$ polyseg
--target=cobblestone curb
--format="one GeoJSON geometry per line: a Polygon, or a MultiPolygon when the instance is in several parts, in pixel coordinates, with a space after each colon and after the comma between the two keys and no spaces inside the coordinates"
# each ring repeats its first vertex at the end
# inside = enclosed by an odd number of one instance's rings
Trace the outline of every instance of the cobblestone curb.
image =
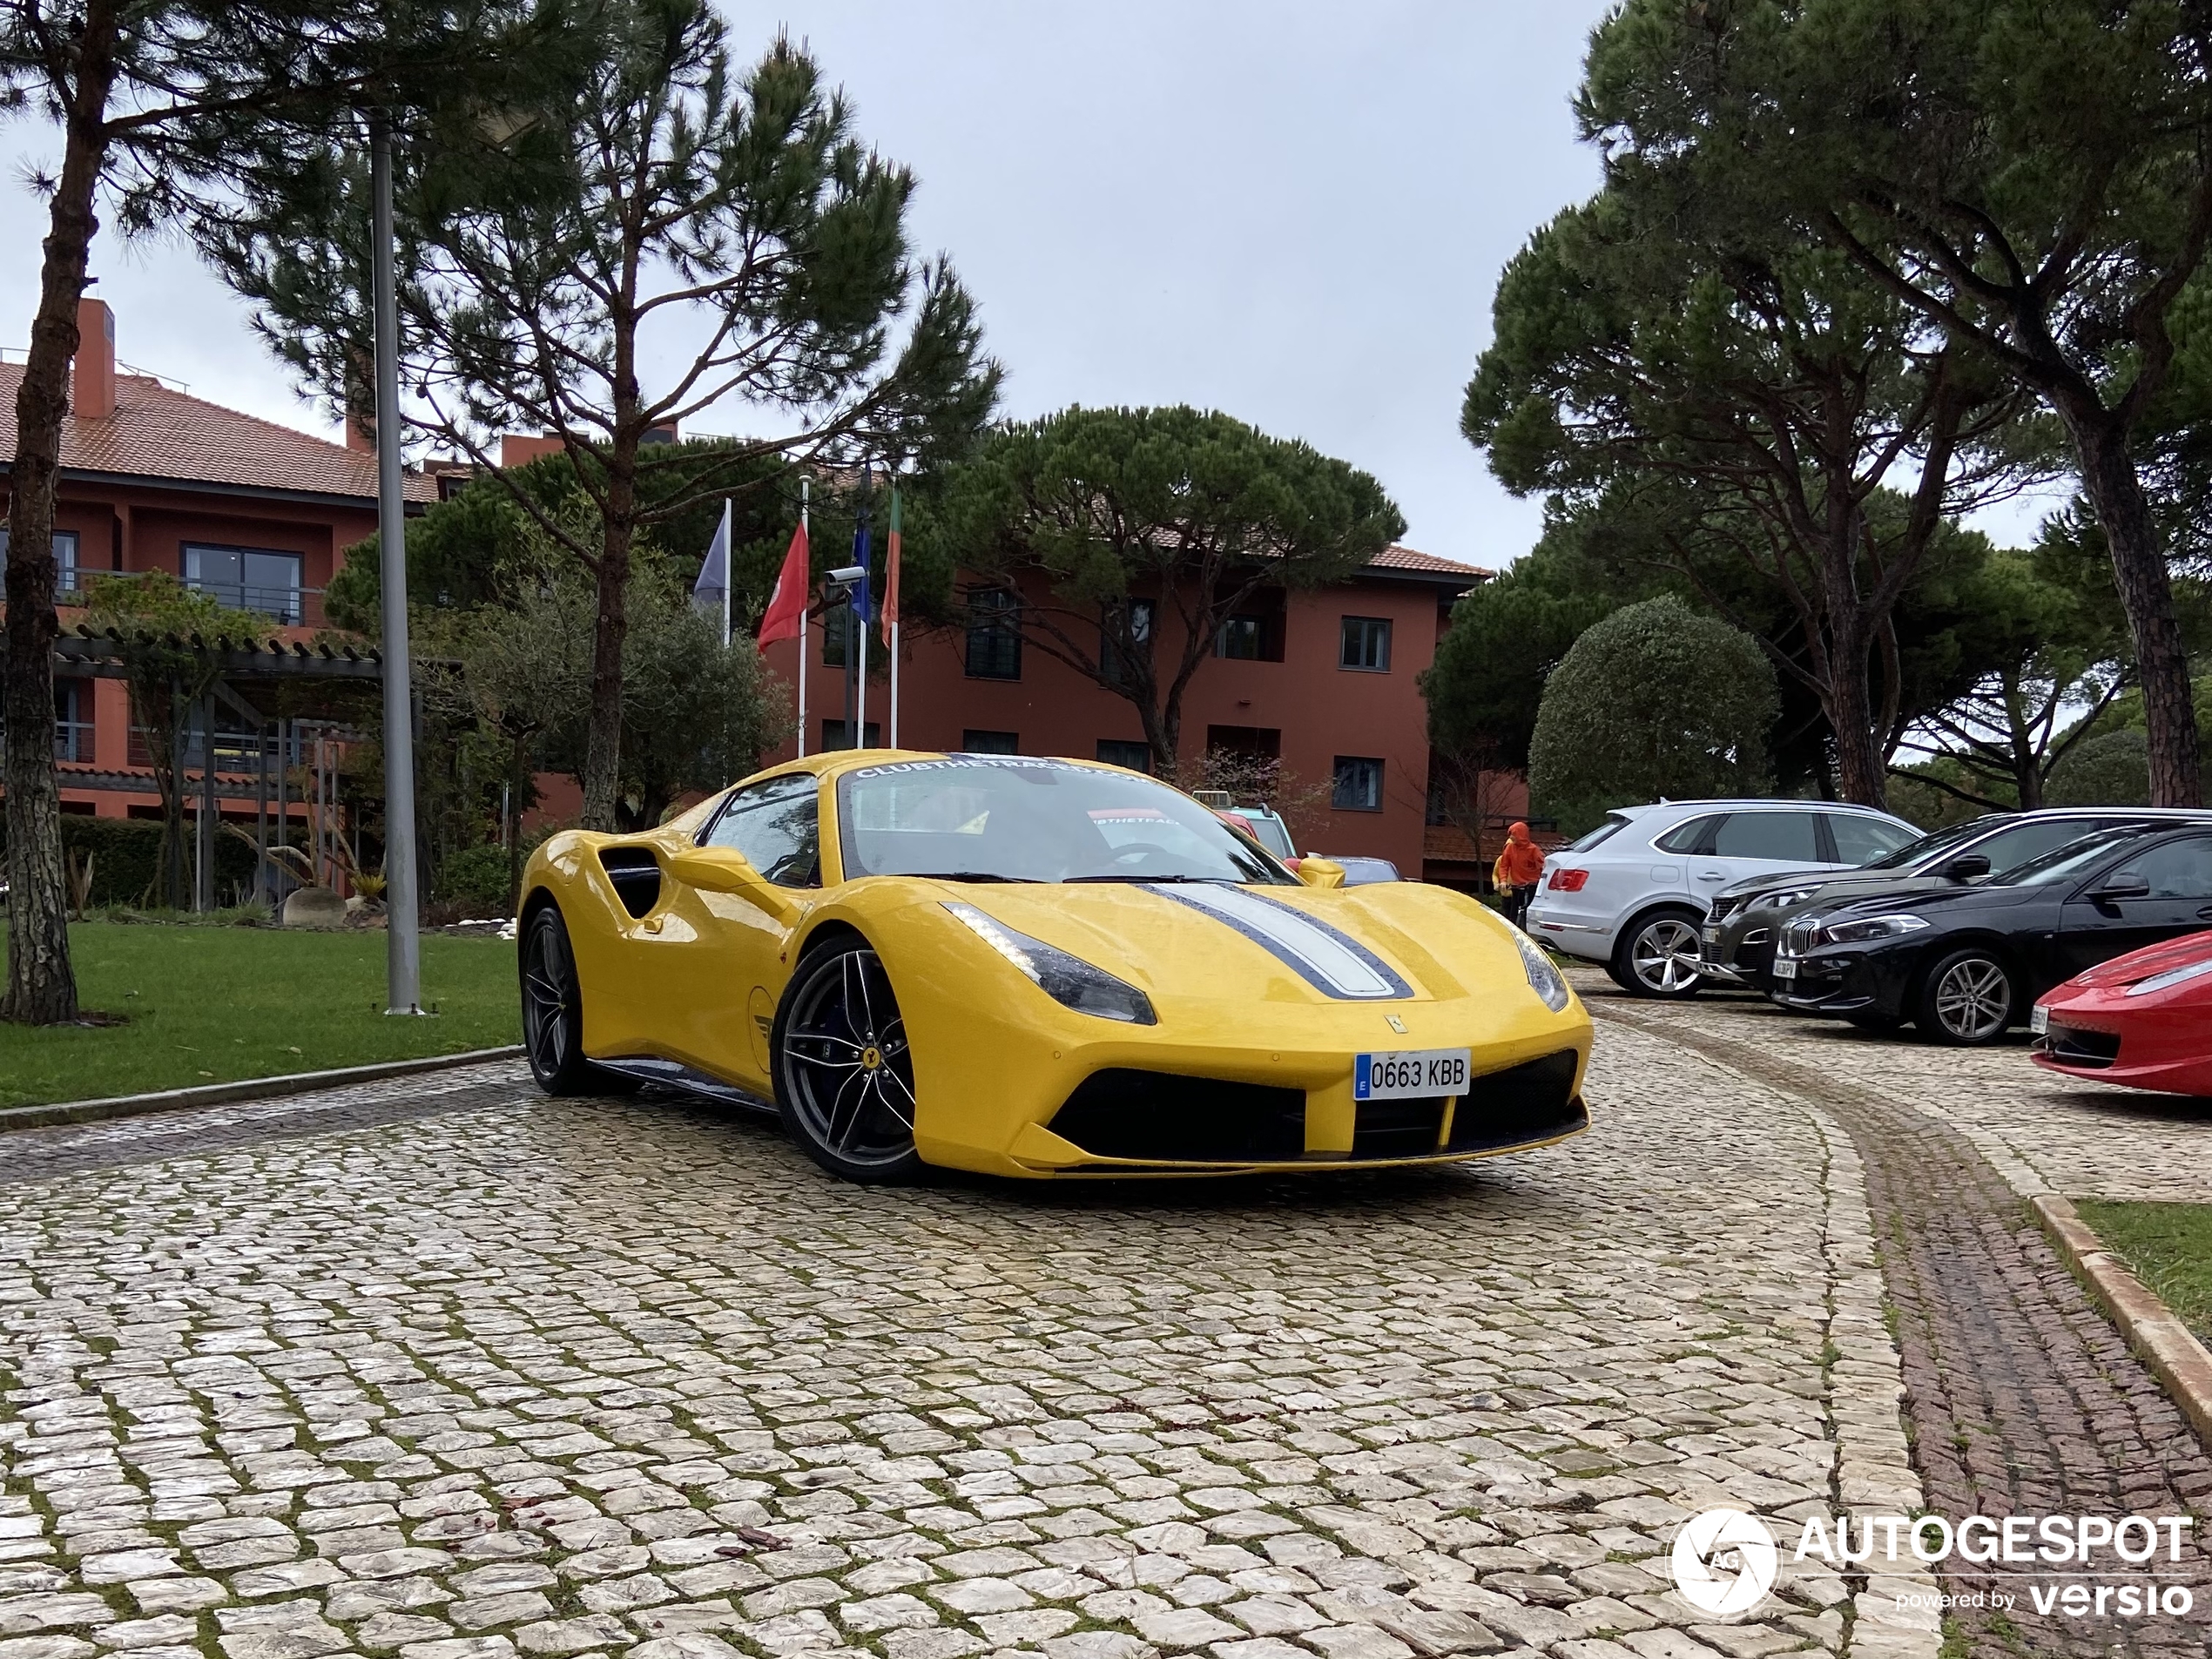
{"type": "Polygon", "coordinates": [[[521,1056],[524,1051],[518,1044],[444,1055],[273,1076],[115,1097],[0,1109],[0,1132],[90,1123],[262,1098],[273,1098],[521,1056]]]}
{"type": "Polygon", "coordinates": [[[2171,1310],[2111,1253],[2066,1198],[2047,1192],[2033,1196],[2029,1201],[2047,1235],[2085,1281],[2150,1370],[2159,1378],[2209,1447],[2212,1449],[2212,1355],[2171,1310]]]}
{"type": "MultiPolygon", "coordinates": [[[[1913,1466],[1901,1409],[1905,1393],[1899,1354],[1889,1332],[1864,1166],[1844,1129],[1809,1099],[1782,1096],[1811,1122],[1828,1154],[1824,1252],[1831,1277],[1827,1331],[1831,1351],[1827,1406],[1834,1434],[1833,1490],[1839,1511],[1856,1516],[1918,1514],[1925,1506],[1924,1489],[1913,1466]]],[[[1911,1572],[1851,1576],[1852,1619],[1844,1652],[1848,1659],[1937,1659],[1942,1642],[1941,1620],[1933,1609],[1939,1588],[1932,1574],[1916,1566],[1911,1572]]],[[[1698,1059],[1748,1090],[1773,1096],[1779,1091],[1717,1058],[1692,1050],[1698,1059]]],[[[1602,1008],[1598,1015],[1649,1030],[1646,1023],[1602,1008]]]]}

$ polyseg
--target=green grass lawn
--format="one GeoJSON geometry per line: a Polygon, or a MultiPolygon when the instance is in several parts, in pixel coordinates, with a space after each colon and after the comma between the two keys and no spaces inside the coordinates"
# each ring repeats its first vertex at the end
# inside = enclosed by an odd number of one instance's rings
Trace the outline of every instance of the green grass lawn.
{"type": "Polygon", "coordinates": [[[386,936],[381,932],[290,932],[270,928],[88,921],[70,929],[81,1007],[127,1017],[119,1028],[29,1028],[0,1024],[0,1106],[107,1096],[482,1049],[518,1042],[516,946],[498,941],[429,935],[421,940],[422,995],[436,1018],[385,1016],[386,936]]]}
{"type": "Polygon", "coordinates": [[[2079,1215],[2114,1253],[2203,1340],[2212,1344],[2212,1204],[2171,1203],[2115,1203],[2083,1200],[2075,1204],[2079,1215]]]}

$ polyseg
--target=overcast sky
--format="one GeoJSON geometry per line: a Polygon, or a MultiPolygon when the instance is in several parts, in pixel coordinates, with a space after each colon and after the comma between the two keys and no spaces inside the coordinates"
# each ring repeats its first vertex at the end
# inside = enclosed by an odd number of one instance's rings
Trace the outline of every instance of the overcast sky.
{"type": "MultiPolygon", "coordinates": [[[[1376,475],[1406,514],[1411,546],[1488,565],[1511,561],[1534,539],[1540,508],[1505,495],[1456,430],[1460,392],[1488,334],[1490,297],[1501,265],[1537,225],[1596,186],[1595,157],[1576,142],[1568,104],[1602,0],[1364,0],[1358,4],[1278,0],[724,0],[740,56],[756,55],[780,24],[806,40],[856,104],[861,135],[921,178],[914,223],[920,250],[947,252],[980,300],[989,347],[1007,367],[1006,413],[1029,416],[1071,403],[1209,405],[1348,459],[1376,475]]],[[[105,236],[94,252],[97,292],[116,308],[121,359],[188,383],[195,395],[322,431],[247,327],[246,312],[175,243],[125,248],[105,236]]],[[[6,182],[0,307],[11,320],[0,339],[22,345],[34,307],[43,210],[21,186],[19,165],[6,182]]],[[[17,162],[44,150],[37,131],[19,124],[1,142],[17,162]]],[[[746,424],[735,410],[698,424],[726,431],[746,424]]]]}

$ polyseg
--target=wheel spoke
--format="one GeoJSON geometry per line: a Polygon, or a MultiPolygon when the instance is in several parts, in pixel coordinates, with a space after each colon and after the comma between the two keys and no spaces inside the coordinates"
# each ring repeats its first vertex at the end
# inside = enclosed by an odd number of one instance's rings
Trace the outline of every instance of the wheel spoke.
{"type": "Polygon", "coordinates": [[[840,1151],[848,1150],[852,1133],[858,1124],[869,1089],[867,1075],[856,1068],[852,1076],[840,1085],[832,1103],[826,1126],[827,1136],[840,1151]],[[845,1116],[843,1130],[840,1132],[835,1127],[849,1091],[852,1097],[851,1111],[845,1116]]]}

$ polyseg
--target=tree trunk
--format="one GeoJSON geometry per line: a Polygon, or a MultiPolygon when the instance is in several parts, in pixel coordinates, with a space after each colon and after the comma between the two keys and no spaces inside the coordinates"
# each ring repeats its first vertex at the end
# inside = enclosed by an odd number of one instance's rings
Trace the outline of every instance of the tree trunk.
{"type": "Polygon", "coordinates": [[[105,105],[115,72],[117,17],[112,0],[92,0],[76,39],[76,78],[66,118],[64,155],[43,248],[40,300],[17,401],[17,441],[10,473],[10,547],[5,576],[7,610],[3,702],[8,742],[5,764],[9,939],[7,982],[0,1018],[24,1023],[57,1023],[76,1018],[78,1001],[67,936],[68,900],[51,734],[55,709],[51,652],[58,631],[52,535],[62,423],[66,414],[70,363],[78,346],[77,309],[84,288],[89,247],[97,228],[92,203],[106,149],[105,105]]]}
{"type": "MultiPolygon", "coordinates": [[[[631,514],[635,480],[625,475],[624,455],[620,440],[611,458],[602,552],[597,569],[597,601],[590,722],[587,737],[582,827],[605,833],[618,833],[621,782],[624,677],[624,655],[627,632],[626,591],[635,533],[631,514]]],[[[634,449],[626,458],[634,465],[634,449]]]]}
{"type": "Polygon", "coordinates": [[[2153,806],[2193,807],[2203,804],[2203,781],[2190,675],[2161,542],[2128,445],[2126,433],[2117,424],[2061,404],[2059,409],[2080,455],[2083,487],[2107,540],[2115,583],[2133,636],[2148,729],[2150,802],[2153,806]]]}
{"type": "Polygon", "coordinates": [[[1854,608],[1840,617],[1831,617],[1829,683],[1824,702],[1835,737],[1838,793],[1843,800],[1875,808],[1885,808],[1887,769],[1881,749],[1874,736],[1869,681],[1870,649],[1854,608]]]}

